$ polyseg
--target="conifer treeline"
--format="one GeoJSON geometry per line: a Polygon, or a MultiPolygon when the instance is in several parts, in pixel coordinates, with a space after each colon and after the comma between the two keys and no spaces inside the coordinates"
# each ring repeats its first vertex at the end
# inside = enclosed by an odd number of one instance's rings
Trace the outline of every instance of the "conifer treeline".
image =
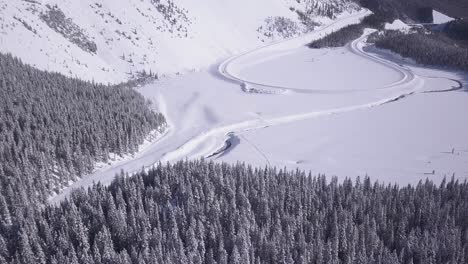
{"type": "Polygon", "coordinates": [[[453,180],[436,185],[429,181],[403,187],[373,183],[367,178],[354,181],[348,179],[341,183],[334,179],[327,183],[325,176],[313,177],[300,171],[290,172],[273,169],[254,169],[242,164],[230,165],[201,161],[191,161],[157,167],[130,177],[119,177],[108,187],[96,185],[86,191],[82,190],[76,192],[58,207],[50,206],[38,213],[29,208],[12,212],[17,220],[13,223],[2,220],[0,242],[0,263],[99,263],[134,264],[157,263],[317,263],[429,264],[442,263],[467,263],[468,243],[468,183],[453,180]]]}
{"type": "Polygon", "coordinates": [[[392,31],[386,31],[375,43],[376,47],[391,50],[405,57],[413,58],[417,63],[434,66],[445,66],[468,71],[468,48],[465,47],[458,44],[454,40],[449,38],[442,33],[421,33],[419,32],[408,34],[392,31]]]}
{"type": "Polygon", "coordinates": [[[3,202],[11,207],[28,205],[43,201],[50,195],[51,191],[61,187],[77,177],[90,172],[96,161],[107,161],[110,153],[122,154],[135,152],[149,132],[164,126],[165,122],[163,115],[152,112],[147,101],[138,93],[125,85],[115,86],[106,86],[69,78],[59,74],[43,72],[26,65],[9,55],[0,55],[0,208],[3,202]]]}
{"type": "Polygon", "coordinates": [[[350,42],[360,37],[364,32],[364,28],[374,28],[379,30],[383,29],[385,21],[384,19],[374,14],[372,14],[363,18],[363,19],[359,24],[355,24],[349,25],[331,33],[327,35],[322,38],[316,40],[307,45],[310,48],[318,49],[323,48],[343,47],[350,42]]]}
{"type": "Polygon", "coordinates": [[[360,24],[352,24],[354,25],[349,25],[331,33],[320,39],[314,41],[307,45],[309,46],[307,47],[317,49],[324,48],[343,47],[348,43],[360,37],[363,33],[364,27],[360,24]]]}
{"type": "Polygon", "coordinates": [[[364,18],[361,23],[347,26],[342,28],[306,45],[311,48],[326,48],[341,47],[358,38],[363,34],[365,28],[373,28],[380,31],[369,35],[368,42],[375,43],[376,47],[393,51],[405,57],[413,59],[418,63],[433,66],[449,67],[467,71],[468,69],[468,52],[463,33],[467,29],[463,28],[464,24],[448,31],[448,33],[433,32],[422,29],[409,33],[405,33],[393,30],[384,30],[385,18],[373,14],[364,18]]]}

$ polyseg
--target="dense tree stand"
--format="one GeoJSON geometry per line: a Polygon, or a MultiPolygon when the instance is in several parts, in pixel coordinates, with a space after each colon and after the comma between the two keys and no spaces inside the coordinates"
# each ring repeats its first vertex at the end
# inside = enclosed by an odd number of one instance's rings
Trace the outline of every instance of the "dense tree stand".
{"type": "Polygon", "coordinates": [[[253,168],[242,164],[231,165],[208,162],[202,161],[179,162],[173,165],[160,165],[148,172],[142,172],[132,177],[120,176],[108,187],[96,185],[87,190],[79,190],[58,207],[48,206],[39,213],[28,207],[9,212],[16,219],[14,223],[3,220],[0,239],[0,263],[115,263],[389,263],[465,263],[468,246],[468,184],[452,180],[437,186],[430,181],[422,182],[415,186],[402,187],[372,183],[370,179],[345,180],[340,184],[335,178],[327,182],[325,176],[314,177],[299,171],[290,172],[282,170],[253,168]]]}

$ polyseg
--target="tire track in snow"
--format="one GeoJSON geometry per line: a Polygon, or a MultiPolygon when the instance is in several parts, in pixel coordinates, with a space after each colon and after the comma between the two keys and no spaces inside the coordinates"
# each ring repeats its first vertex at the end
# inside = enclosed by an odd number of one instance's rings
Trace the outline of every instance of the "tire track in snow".
{"type": "MultiPolygon", "coordinates": [[[[410,88],[417,82],[423,82],[423,80],[412,72],[411,70],[399,64],[389,61],[368,53],[363,50],[364,42],[371,33],[375,32],[375,30],[370,30],[366,29],[366,32],[359,38],[353,41],[348,45],[348,49],[354,54],[372,61],[400,73],[403,76],[400,80],[376,89],[383,89],[400,88],[404,87],[406,88],[410,88]]],[[[371,88],[367,90],[372,90],[371,88]]]]}
{"type": "Polygon", "coordinates": [[[263,157],[268,165],[269,166],[271,167],[271,164],[266,154],[255,144],[251,141],[247,139],[244,135],[240,135],[241,139],[242,138],[248,143],[262,156],[263,156],[263,157]]]}
{"type": "MultiPolygon", "coordinates": [[[[422,91],[422,93],[438,93],[455,91],[460,90],[464,88],[463,82],[459,80],[451,78],[438,76],[430,76],[420,75],[422,74],[415,75],[409,68],[398,62],[396,62],[388,60],[387,63],[392,64],[396,66],[400,69],[408,73],[409,74],[413,75],[412,78],[420,78],[420,77],[428,79],[443,79],[448,80],[454,82],[458,86],[452,86],[452,88],[440,90],[434,90],[422,91]]],[[[381,60],[381,58],[377,56],[373,55],[368,54],[370,53],[365,52],[363,48],[359,48],[354,49],[359,52],[364,56],[370,56],[371,59],[375,58],[381,60]]],[[[375,47],[374,50],[375,52],[375,47]]]]}
{"type": "Polygon", "coordinates": [[[458,85],[456,86],[451,86],[453,87],[449,89],[439,90],[433,90],[425,91],[422,93],[438,93],[455,91],[460,90],[464,88],[462,81],[450,78],[443,77],[429,76],[423,76],[426,78],[440,79],[444,79],[452,81],[458,85]]]}

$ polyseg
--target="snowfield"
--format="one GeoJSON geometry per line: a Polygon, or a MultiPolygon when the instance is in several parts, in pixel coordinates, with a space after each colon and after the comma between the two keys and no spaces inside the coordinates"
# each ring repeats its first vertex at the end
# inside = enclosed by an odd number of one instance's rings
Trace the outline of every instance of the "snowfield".
{"type": "Polygon", "coordinates": [[[345,47],[332,49],[307,49],[304,45],[326,33],[360,21],[369,11],[364,10],[350,14],[344,14],[334,21],[306,35],[258,48],[226,60],[203,71],[189,73],[173,78],[167,78],[138,89],[143,95],[156,103],[169,122],[169,130],[163,138],[149,146],[134,158],[88,176],[53,198],[50,202],[58,202],[65,198],[73,188],[88,186],[97,181],[107,184],[122,170],[134,172],[161,162],[171,162],[183,159],[207,158],[217,161],[251,163],[255,165],[270,165],[292,169],[299,168],[342,178],[369,175],[375,180],[401,184],[414,183],[422,179],[429,178],[437,182],[444,176],[455,176],[461,179],[468,179],[468,126],[463,114],[468,112],[468,93],[461,90],[468,82],[468,76],[455,72],[424,68],[385,52],[368,47],[365,41],[371,30],[367,30],[363,36],[345,47]]]}

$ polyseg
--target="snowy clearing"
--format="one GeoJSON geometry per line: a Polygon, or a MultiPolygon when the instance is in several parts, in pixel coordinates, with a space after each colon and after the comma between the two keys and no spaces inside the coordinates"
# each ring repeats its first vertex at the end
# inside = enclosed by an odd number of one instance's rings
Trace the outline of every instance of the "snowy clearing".
{"type": "MultiPolygon", "coordinates": [[[[134,172],[156,163],[204,157],[218,161],[234,162],[241,161],[256,164],[305,169],[317,173],[347,177],[369,174],[373,179],[404,184],[427,178],[439,181],[444,175],[468,178],[468,140],[463,140],[468,131],[463,113],[467,112],[467,92],[449,91],[468,82],[465,75],[434,69],[425,69],[399,59],[386,52],[372,52],[366,47],[365,40],[369,30],[360,38],[343,48],[313,50],[302,46],[325,32],[317,30],[302,37],[277,43],[236,56],[204,71],[189,73],[173,78],[168,78],[138,89],[142,94],[157,103],[168,120],[170,129],[164,138],[132,159],[84,178],[51,200],[56,203],[66,197],[72,188],[88,186],[97,181],[107,184],[122,170],[134,172]],[[426,93],[449,90],[443,93],[426,93]]],[[[367,11],[341,16],[339,22],[323,27],[323,31],[334,30],[360,20],[367,11]]]]}

